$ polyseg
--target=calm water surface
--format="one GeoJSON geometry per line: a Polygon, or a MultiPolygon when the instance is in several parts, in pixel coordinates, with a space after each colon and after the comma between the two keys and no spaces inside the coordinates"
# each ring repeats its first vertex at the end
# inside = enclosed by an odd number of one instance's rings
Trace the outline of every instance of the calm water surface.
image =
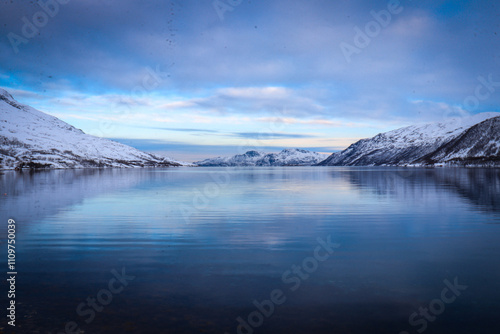
{"type": "MultiPolygon", "coordinates": [[[[29,173],[4,172],[0,177],[0,218],[4,227],[0,232],[2,247],[2,268],[6,268],[7,219],[14,218],[17,224],[17,333],[65,333],[65,325],[73,321],[82,333],[395,333],[490,333],[499,331],[500,291],[500,169],[430,169],[291,167],[286,168],[198,168],[119,170],[76,170],[29,173]],[[109,293],[109,282],[115,277],[111,270],[124,271],[130,278],[121,292],[109,293]],[[87,298],[100,297],[99,313],[87,305],[87,298]],[[332,254],[319,240],[336,244],[332,254]],[[274,292],[280,296],[278,305],[268,301],[274,292]],[[460,285],[455,294],[447,285],[460,285]]],[[[2,279],[2,305],[6,305],[7,283],[2,279]]],[[[7,327],[3,317],[0,327],[7,327]]]]}

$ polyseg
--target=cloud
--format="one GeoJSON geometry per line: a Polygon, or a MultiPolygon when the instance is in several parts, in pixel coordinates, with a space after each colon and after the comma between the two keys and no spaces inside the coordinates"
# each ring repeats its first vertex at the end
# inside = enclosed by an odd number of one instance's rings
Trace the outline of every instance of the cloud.
{"type": "Polygon", "coordinates": [[[269,133],[263,132],[240,132],[238,133],[234,133],[228,134],[228,136],[241,138],[248,139],[269,140],[282,139],[294,139],[309,138],[313,138],[318,137],[314,135],[302,134],[275,133],[273,132],[269,133]]]}
{"type": "Polygon", "coordinates": [[[358,124],[350,122],[345,122],[336,120],[318,119],[305,120],[301,119],[287,117],[263,117],[256,120],[266,123],[287,124],[295,124],[314,125],[330,127],[347,127],[362,126],[366,126],[366,124],[358,124]]]}
{"type": "Polygon", "coordinates": [[[448,118],[453,117],[465,117],[470,115],[469,112],[460,106],[456,105],[450,105],[444,102],[429,101],[421,100],[410,101],[414,107],[416,113],[422,122],[437,121],[442,121],[448,118]]]}
{"type": "Polygon", "coordinates": [[[92,117],[91,117],[75,114],[66,114],[52,113],[50,114],[54,116],[63,119],[73,119],[84,120],[97,121],[100,119],[92,117]]]}
{"type": "Polygon", "coordinates": [[[254,99],[258,98],[265,99],[279,99],[288,98],[290,95],[290,91],[283,87],[274,87],[254,87],[232,88],[226,88],[218,90],[218,95],[230,99],[254,99]]]}
{"type": "Polygon", "coordinates": [[[283,133],[271,132],[225,132],[216,130],[208,129],[181,128],[167,128],[163,127],[141,126],[136,126],[142,128],[167,131],[176,132],[199,133],[216,134],[220,134],[224,136],[238,138],[248,139],[271,140],[277,139],[306,138],[313,138],[317,137],[316,135],[304,134],[283,133]]]}
{"type": "Polygon", "coordinates": [[[318,93],[313,90],[297,89],[275,86],[265,86],[261,87],[228,87],[211,91],[204,97],[192,97],[191,99],[175,101],[168,104],[171,109],[186,109],[196,112],[203,112],[217,115],[254,114],[276,114],[276,113],[299,116],[324,114],[325,108],[314,94],[318,93]]]}
{"type": "Polygon", "coordinates": [[[178,132],[193,132],[212,133],[219,133],[219,131],[208,129],[203,129],[183,128],[172,128],[156,127],[146,126],[148,127],[142,126],[140,127],[144,128],[160,130],[178,132]]]}

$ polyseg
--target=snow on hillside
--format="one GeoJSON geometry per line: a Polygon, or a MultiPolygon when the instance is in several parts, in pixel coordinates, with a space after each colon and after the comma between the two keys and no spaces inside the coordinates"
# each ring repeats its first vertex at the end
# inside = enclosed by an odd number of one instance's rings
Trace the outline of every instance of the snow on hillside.
{"type": "Polygon", "coordinates": [[[0,88],[0,169],[12,169],[18,167],[78,168],[85,167],[111,167],[178,166],[178,163],[140,151],[132,147],[102,138],[91,136],[53,116],[46,114],[31,107],[19,103],[6,91],[0,88]]]}
{"type": "Polygon", "coordinates": [[[294,166],[292,165],[309,166],[314,165],[322,161],[327,157],[326,155],[301,149],[285,149],[278,153],[267,154],[261,159],[257,162],[257,166],[294,166]]]}
{"type": "Polygon", "coordinates": [[[310,166],[318,163],[326,158],[326,156],[318,153],[300,149],[285,149],[278,153],[267,153],[255,151],[256,150],[249,151],[244,154],[227,157],[221,157],[203,160],[195,163],[199,166],[221,167],[236,166],[310,166]]]}
{"type": "Polygon", "coordinates": [[[449,120],[443,122],[429,123],[422,125],[414,125],[384,133],[379,135],[398,145],[398,147],[412,146],[416,144],[426,144],[433,141],[445,141],[457,136],[470,127],[491,118],[500,116],[500,113],[494,112],[486,112],[467,117],[459,118],[452,118],[449,120]]]}
{"type": "Polygon", "coordinates": [[[435,151],[440,147],[456,138],[465,131],[471,127],[488,119],[499,116],[500,113],[483,113],[468,117],[462,118],[455,118],[441,122],[410,126],[380,134],[370,139],[363,139],[353,144],[343,151],[332,154],[329,158],[319,164],[321,165],[354,166],[399,165],[411,164],[425,156],[430,154],[435,151]]]}
{"type": "Polygon", "coordinates": [[[212,167],[221,166],[219,167],[238,166],[255,166],[256,162],[267,154],[263,152],[253,151],[249,151],[244,154],[227,157],[220,157],[212,158],[197,162],[193,163],[199,166],[212,167]]]}
{"type": "Polygon", "coordinates": [[[467,165],[496,166],[500,165],[500,117],[494,117],[473,126],[466,130],[459,136],[447,143],[431,154],[423,158],[420,162],[427,164],[460,165],[467,165]]]}

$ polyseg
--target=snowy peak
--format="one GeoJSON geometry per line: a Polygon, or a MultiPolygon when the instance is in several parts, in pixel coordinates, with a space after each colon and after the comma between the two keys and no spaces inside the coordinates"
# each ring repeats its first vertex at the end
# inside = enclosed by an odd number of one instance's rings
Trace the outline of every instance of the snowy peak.
{"type": "Polygon", "coordinates": [[[295,149],[286,149],[282,150],[279,154],[284,155],[303,154],[308,154],[313,153],[307,150],[294,148],[295,149]]]}
{"type": "Polygon", "coordinates": [[[264,155],[264,153],[256,151],[249,151],[245,153],[244,156],[249,158],[253,158],[260,157],[264,155]]]}
{"type": "Polygon", "coordinates": [[[308,166],[316,164],[320,162],[325,159],[325,155],[310,151],[301,149],[286,149],[276,154],[274,153],[268,154],[261,159],[257,163],[258,166],[308,166]]]}
{"type": "Polygon", "coordinates": [[[0,99],[4,100],[5,99],[9,99],[13,100],[13,99],[12,95],[5,90],[1,88],[0,89],[0,99]]]}
{"type": "Polygon", "coordinates": [[[207,159],[199,162],[195,162],[194,164],[199,166],[212,167],[220,166],[224,167],[233,166],[255,166],[258,160],[265,156],[266,153],[253,150],[251,151],[247,151],[246,153],[228,157],[220,157],[207,159]]]}
{"type": "Polygon", "coordinates": [[[0,100],[3,100],[8,101],[6,100],[14,101],[14,99],[10,93],[5,90],[1,88],[0,89],[0,100]]]}
{"type": "Polygon", "coordinates": [[[26,108],[26,106],[19,103],[12,97],[12,95],[5,90],[0,88],[0,103],[5,103],[17,109],[21,110],[25,110],[26,108]]]}
{"type": "Polygon", "coordinates": [[[285,149],[278,153],[266,153],[255,151],[249,151],[243,154],[229,157],[221,157],[203,160],[195,163],[199,166],[212,167],[258,166],[310,166],[316,164],[325,159],[325,156],[321,154],[301,149],[285,149]]]}
{"type": "Polygon", "coordinates": [[[430,155],[444,145],[455,139],[472,127],[487,120],[500,116],[500,113],[489,112],[462,118],[453,118],[443,122],[431,123],[420,125],[415,125],[379,134],[370,139],[363,139],[353,144],[343,151],[332,154],[329,158],[319,164],[321,165],[344,166],[367,166],[390,165],[410,165],[416,163],[426,156],[430,155]]]}

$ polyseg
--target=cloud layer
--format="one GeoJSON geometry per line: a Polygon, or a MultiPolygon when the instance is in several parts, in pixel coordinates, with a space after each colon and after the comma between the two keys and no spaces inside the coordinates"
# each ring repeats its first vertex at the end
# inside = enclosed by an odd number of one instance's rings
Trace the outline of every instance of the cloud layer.
{"type": "Polygon", "coordinates": [[[10,90],[20,100],[52,113],[87,131],[103,132],[99,123],[106,119],[122,131],[102,135],[120,138],[131,125],[143,126],[142,131],[134,132],[135,138],[172,140],[168,131],[151,132],[147,128],[161,123],[178,130],[176,140],[195,146],[194,130],[183,135],[181,129],[206,129],[213,132],[206,139],[210,145],[232,145],[233,136],[217,136],[217,132],[247,134],[269,132],[266,124],[273,120],[285,125],[287,130],[278,132],[295,134],[296,146],[304,146],[302,139],[316,137],[317,148],[322,138],[360,138],[409,123],[431,121],[453,116],[488,111],[499,111],[500,95],[500,20],[500,5],[489,1],[360,1],[296,0],[244,1],[219,15],[211,0],[158,1],[106,0],[69,1],[43,0],[39,2],[2,2],[0,34],[0,85],[10,90]],[[346,44],[352,49],[346,56],[346,44]]]}

